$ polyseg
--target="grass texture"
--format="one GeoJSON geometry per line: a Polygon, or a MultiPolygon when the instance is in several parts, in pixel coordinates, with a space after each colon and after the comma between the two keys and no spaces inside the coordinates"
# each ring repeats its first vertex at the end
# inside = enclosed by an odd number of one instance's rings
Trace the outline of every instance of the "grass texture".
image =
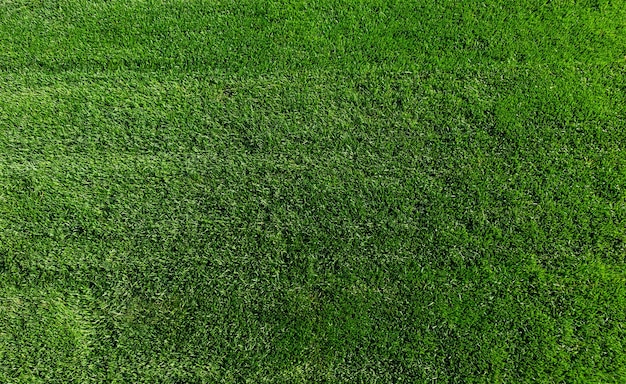
{"type": "Polygon", "coordinates": [[[0,383],[298,383],[305,382],[386,383],[624,383],[626,376],[626,2],[622,0],[484,1],[304,0],[0,0],[0,383]]]}

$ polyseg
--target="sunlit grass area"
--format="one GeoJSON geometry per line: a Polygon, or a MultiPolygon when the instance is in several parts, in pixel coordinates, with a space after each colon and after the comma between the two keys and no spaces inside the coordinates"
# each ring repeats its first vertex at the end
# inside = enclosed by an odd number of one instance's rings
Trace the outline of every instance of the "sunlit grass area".
{"type": "Polygon", "coordinates": [[[200,0],[0,0],[0,383],[203,383],[278,382],[457,383],[464,382],[617,383],[626,380],[626,5],[625,1],[283,1],[279,2],[200,0]]]}

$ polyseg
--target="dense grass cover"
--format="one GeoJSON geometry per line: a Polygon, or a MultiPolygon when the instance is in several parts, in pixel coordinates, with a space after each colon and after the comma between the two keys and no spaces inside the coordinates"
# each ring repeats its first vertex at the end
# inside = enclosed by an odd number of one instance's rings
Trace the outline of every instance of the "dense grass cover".
{"type": "Polygon", "coordinates": [[[626,371],[626,1],[439,1],[335,0],[263,2],[254,0],[0,0],[0,383],[427,382],[625,382],[626,371]]]}

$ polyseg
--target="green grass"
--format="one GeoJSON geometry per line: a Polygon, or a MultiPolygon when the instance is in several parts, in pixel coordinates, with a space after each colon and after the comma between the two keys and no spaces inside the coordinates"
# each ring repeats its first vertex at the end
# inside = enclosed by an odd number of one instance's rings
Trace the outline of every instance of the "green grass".
{"type": "Polygon", "coordinates": [[[626,1],[386,1],[127,0],[0,0],[0,383],[427,382],[624,383],[626,377],[626,1]]]}

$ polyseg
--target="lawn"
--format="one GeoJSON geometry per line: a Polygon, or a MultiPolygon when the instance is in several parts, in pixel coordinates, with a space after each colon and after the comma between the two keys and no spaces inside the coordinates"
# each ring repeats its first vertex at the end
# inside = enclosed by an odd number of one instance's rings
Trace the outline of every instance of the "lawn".
{"type": "Polygon", "coordinates": [[[0,0],[0,383],[301,383],[305,382],[362,383],[624,383],[626,379],[626,0],[417,1],[375,0],[0,0]]]}

